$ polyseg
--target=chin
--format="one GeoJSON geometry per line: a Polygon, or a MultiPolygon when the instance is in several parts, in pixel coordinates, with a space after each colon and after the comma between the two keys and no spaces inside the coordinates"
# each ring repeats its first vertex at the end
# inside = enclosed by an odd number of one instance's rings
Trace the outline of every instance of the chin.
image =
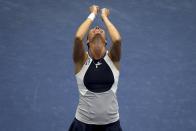
{"type": "Polygon", "coordinates": [[[94,39],[96,37],[103,38],[103,35],[99,33],[95,34],[94,35],[94,39]]]}
{"type": "Polygon", "coordinates": [[[98,34],[93,37],[93,41],[102,41],[102,42],[106,40],[99,34],[98,34]]]}

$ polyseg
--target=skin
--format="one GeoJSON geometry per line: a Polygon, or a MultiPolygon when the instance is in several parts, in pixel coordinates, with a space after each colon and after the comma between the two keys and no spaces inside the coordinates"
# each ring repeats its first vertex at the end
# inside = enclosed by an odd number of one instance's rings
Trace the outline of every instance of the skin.
{"type": "MultiPolygon", "coordinates": [[[[85,52],[83,41],[85,34],[88,33],[88,36],[87,43],[89,43],[89,52],[91,57],[93,57],[93,59],[100,59],[105,54],[106,48],[105,43],[107,42],[106,39],[106,35],[104,30],[97,26],[89,30],[90,25],[94,22],[92,20],[87,18],[79,27],[76,32],[74,40],[73,56],[73,60],[75,65],[75,74],[77,74],[81,69],[88,57],[88,56],[85,52]]],[[[108,54],[110,58],[118,70],[120,69],[120,65],[121,51],[121,38],[120,34],[116,28],[109,19],[109,13],[110,15],[109,9],[105,8],[104,8],[100,10],[98,6],[96,5],[92,5],[89,9],[90,13],[94,13],[96,16],[100,11],[101,13],[101,18],[105,25],[109,34],[112,43],[108,54]]]]}
{"type": "Polygon", "coordinates": [[[108,42],[106,40],[105,31],[98,26],[95,27],[89,31],[87,43],[89,43],[89,52],[91,56],[95,59],[99,59],[103,57],[103,56],[106,51],[106,46],[105,48],[106,44],[104,43],[108,42]]]}

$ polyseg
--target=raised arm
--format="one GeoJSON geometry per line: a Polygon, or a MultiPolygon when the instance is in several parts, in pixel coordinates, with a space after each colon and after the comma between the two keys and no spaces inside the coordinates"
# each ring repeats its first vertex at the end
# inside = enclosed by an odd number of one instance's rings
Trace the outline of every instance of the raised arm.
{"type": "Polygon", "coordinates": [[[100,11],[102,11],[101,14],[102,19],[104,22],[106,26],[108,31],[111,38],[112,44],[110,49],[109,54],[110,57],[113,62],[119,62],[121,57],[121,37],[117,29],[116,28],[111,22],[108,17],[109,15],[109,9],[105,8],[104,8],[100,11]]]}
{"type": "MultiPolygon", "coordinates": [[[[95,17],[91,14],[90,18],[88,17],[79,27],[76,32],[74,40],[73,55],[73,60],[75,64],[79,64],[80,65],[84,63],[85,57],[85,50],[83,45],[83,41],[82,43],[84,37],[93,21],[93,17],[95,17]]],[[[90,13],[94,13],[92,14],[97,15],[99,8],[98,6],[94,5],[89,8],[90,9],[90,13]]]]}

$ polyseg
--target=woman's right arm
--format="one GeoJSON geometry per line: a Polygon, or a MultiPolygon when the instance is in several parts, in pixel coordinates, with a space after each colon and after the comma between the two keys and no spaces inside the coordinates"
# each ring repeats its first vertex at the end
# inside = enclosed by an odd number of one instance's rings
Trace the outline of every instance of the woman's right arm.
{"type": "MultiPolygon", "coordinates": [[[[76,65],[83,65],[85,58],[85,50],[83,45],[83,41],[82,43],[84,37],[93,21],[92,19],[87,18],[79,27],[76,32],[74,40],[73,55],[73,60],[76,65]]],[[[93,5],[88,9],[90,9],[90,13],[95,13],[93,14],[97,15],[99,8],[98,6],[94,5],[93,5]]]]}

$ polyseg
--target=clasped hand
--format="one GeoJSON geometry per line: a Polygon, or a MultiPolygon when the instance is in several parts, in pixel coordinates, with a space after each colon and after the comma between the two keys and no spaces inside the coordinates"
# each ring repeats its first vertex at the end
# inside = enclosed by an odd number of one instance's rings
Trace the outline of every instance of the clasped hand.
{"type": "Polygon", "coordinates": [[[99,13],[101,13],[101,16],[104,17],[104,16],[108,17],[110,13],[109,9],[107,8],[102,8],[100,11],[100,7],[96,5],[93,5],[89,7],[89,9],[90,13],[94,13],[96,15],[99,13]]]}

